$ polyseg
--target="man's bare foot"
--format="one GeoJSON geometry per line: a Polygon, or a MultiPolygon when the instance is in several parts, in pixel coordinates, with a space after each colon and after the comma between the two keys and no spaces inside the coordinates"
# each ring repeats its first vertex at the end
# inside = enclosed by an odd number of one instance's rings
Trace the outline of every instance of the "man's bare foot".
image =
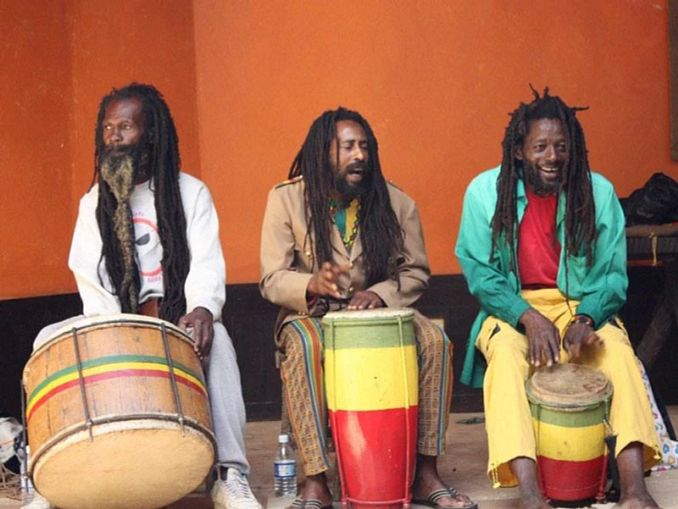
{"type": "Polygon", "coordinates": [[[614,507],[613,509],[655,509],[660,507],[647,492],[638,495],[633,495],[629,494],[622,497],[614,507]]]}
{"type": "Polygon", "coordinates": [[[332,505],[333,499],[332,495],[328,487],[327,481],[325,473],[307,476],[300,489],[297,499],[301,499],[302,501],[315,500],[319,501],[322,508],[332,505]]]}
{"type": "Polygon", "coordinates": [[[510,465],[514,475],[518,478],[521,496],[520,501],[520,505],[521,509],[551,509],[551,507],[546,501],[542,494],[537,481],[536,464],[533,459],[526,457],[519,457],[511,460],[510,465]]]}
{"type": "Polygon", "coordinates": [[[455,489],[448,487],[439,476],[437,470],[437,457],[433,456],[418,455],[417,460],[417,467],[412,492],[413,502],[426,505],[437,508],[456,509],[472,509],[477,508],[476,504],[470,500],[468,496],[458,493],[455,489]]]}
{"type": "Polygon", "coordinates": [[[620,476],[621,494],[619,502],[614,506],[615,508],[634,509],[646,509],[659,507],[647,490],[644,480],[643,459],[643,445],[638,442],[632,442],[623,449],[616,458],[620,476]]]}
{"type": "Polygon", "coordinates": [[[520,506],[521,509],[552,509],[552,507],[547,503],[543,497],[540,492],[527,494],[521,490],[520,506]]]}

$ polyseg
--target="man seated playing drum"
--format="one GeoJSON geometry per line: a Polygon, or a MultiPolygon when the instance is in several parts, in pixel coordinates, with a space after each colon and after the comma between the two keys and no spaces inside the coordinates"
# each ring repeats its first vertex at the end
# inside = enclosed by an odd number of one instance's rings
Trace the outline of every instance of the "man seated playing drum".
{"type": "MultiPolygon", "coordinates": [[[[207,187],[199,180],[181,171],[177,133],[168,106],[159,91],[150,85],[130,84],[105,96],[100,104],[95,135],[95,184],[81,200],[68,263],[75,276],[85,316],[133,313],[155,316],[191,330],[196,352],[204,360],[217,445],[217,458],[220,476],[212,491],[212,497],[218,509],[260,509],[246,479],[249,471],[244,442],[245,411],[233,342],[220,320],[225,298],[225,266],[220,241],[216,211],[207,187]]],[[[67,325],[63,322],[44,328],[36,339],[35,348],[46,341],[54,331],[67,325]]],[[[46,506],[45,500],[36,499],[31,507],[46,506]]]]}
{"type": "MultiPolygon", "coordinates": [[[[323,386],[323,333],[319,319],[327,312],[341,309],[360,310],[388,307],[405,307],[413,304],[427,287],[430,273],[418,212],[413,200],[383,178],[375,136],[368,123],[359,113],[341,108],[324,113],[314,121],[291,167],[288,180],[275,187],[269,194],[262,230],[260,290],[265,298],[281,307],[276,328],[276,343],[282,354],[281,375],[284,385],[284,396],[293,432],[300,447],[306,479],[294,507],[330,506],[332,499],[325,474],[329,466],[326,444],[326,405],[323,386]]],[[[437,474],[437,456],[443,453],[451,394],[451,344],[442,331],[422,315],[416,314],[415,329],[420,357],[418,454],[412,496],[433,506],[469,509],[476,506],[468,498],[445,485],[437,474]]]]}
{"type": "Polygon", "coordinates": [[[625,329],[615,314],[624,302],[627,285],[624,216],[612,186],[602,175],[590,171],[583,130],[574,113],[582,108],[572,108],[546,90],[541,98],[535,90],[533,102],[521,105],[512,113],[503,142],[502,164],[475,177],[466,192],[456,252],[472,294],[477,297],[482,308],[472,328],[462,382],[483,387],[489,450],[488,474],[496,486],[520,486],[523,507],[548,508],[537,486],[535,442],[532,421],[524,384],[532,370],[570,360],[600,369],[610,380],[614,388],[610,415],[613,431],[617,436],[615,453],[621,476],[621,497],[618,507],[658,507],[644,485],[643,474],[657,459],[657,439],[648,400],[637,363],[625,329]],[[483,383],[484,364],[476,348],[488,363],[483,383]]]}

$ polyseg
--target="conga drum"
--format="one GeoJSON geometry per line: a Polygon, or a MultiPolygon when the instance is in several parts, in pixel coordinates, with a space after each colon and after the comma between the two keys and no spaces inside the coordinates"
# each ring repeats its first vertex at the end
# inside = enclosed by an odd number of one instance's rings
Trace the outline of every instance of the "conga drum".
{"type": "Polygon", "coordinates": [[[325,342],[325,382],[329,415],[342,491],[342,504],[350,504],[354,508],[368,507],[395,508],[410,503],[416,451],[418,395],[418,373],[417,354],[413,323],[414,311],[406,309],[378,309],[374,310],[330,312],[322,320],[325,342]]]}
{"type": "Polygon", "coordinates": [[[26,418],[31,454],[29,473],[37,490],[60,509],[151,509],[161,507],[179,499],[200,485],[214,463],[215,439],[212,431],[206,383],[199,360],[193,350],[193,341],[182,330],[165,321],[138,315],[124,314],[83,319],[56,333],[31,356],[24,370],[23,379],[27,396],[26,418]]]}
{"type": "Polygon", "coordinates": [[[606,478],[607,457],[605,444],[606,428],[612,389],[611,385],[605,375],[599,370],[585,366],[569,363],[555,365],[537,370],[528,381],[526,387],[536,436],[538,477],[545,496],[557,501],[572,501],[603,497],[606,478]]]}

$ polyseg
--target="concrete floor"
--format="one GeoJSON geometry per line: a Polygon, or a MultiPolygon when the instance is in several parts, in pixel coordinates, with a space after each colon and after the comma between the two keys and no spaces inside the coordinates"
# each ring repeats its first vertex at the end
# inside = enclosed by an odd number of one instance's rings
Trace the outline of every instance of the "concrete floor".
{"type": "MultiPolygon", "coordinates": [[[[479,503],[479,509],[509,509],[518,508],[518,489],[492,489],[485,473],[487,453],[484,425],[480,423],[472,423],[475,417],[482,417],[482,414],[461,414],[455,413],[450,415],[450,424],[447,434],[447,454],[439,459],[439,471],[443,479],[479,503]]],[[[247,434],[248,454],[252,467],[250,480],[254,493],[266,508],[273,509],[282,509],[291,503],[289,499],[276,498],[273,494],[272,461],[276,447],[277,435],[280,428],[280,421],[247,423],[247,434]]],[[[646,480],[650,491],[660,505],[665,509],[678,509],[678,469],[654,473],[646,480]]],[[[165,509],[212,509],[212,504],[208,494],[204,491],[192,494],[165,509]]],[[[0,509],[16,509],[21,505],[16,501],[0,498],[0,509]]],[[[668,408],[675,427],[678,423],[678,405],[668,408]]],[[[593,507],[600,508],[612,507],[612,503],[593,507]]],[[[412,509],[426,509],[422,506],[412,505],[412,509]]],[[[336,503],[335,508],[340,509],[341,504],[336,503]]]]}

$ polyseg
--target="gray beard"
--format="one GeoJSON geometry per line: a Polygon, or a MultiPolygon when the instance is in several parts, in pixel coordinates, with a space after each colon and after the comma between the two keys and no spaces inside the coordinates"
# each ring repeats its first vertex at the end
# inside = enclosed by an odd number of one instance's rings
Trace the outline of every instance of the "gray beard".
{"type": "Polygon", "coordinates": [[[134,230],[129,200],[135,185],[136,161],[132,150],[127,150],[120,152],[114,150],[104,154],[101,161],[100,168],[101,177],[111,190],[117,201],[117,205],[113,218],[113,228],[120,245],[124,272],[123,280],[118,291],[119,296],[129,296],[129,301],[131,311],[136,313],[138,306],[138,291],[134,275],[135,267],[135,255],[134,230]]]}
{"type": "Polygon", "coordinates": [[[137,152],[135,147],[129,147],[122,149],[105,151],[101,158],[100,167],[101,178],[107,183],[118,202],[128,201],[134,187],[134,183],[138,165],[138,161],[137,152]]]}

